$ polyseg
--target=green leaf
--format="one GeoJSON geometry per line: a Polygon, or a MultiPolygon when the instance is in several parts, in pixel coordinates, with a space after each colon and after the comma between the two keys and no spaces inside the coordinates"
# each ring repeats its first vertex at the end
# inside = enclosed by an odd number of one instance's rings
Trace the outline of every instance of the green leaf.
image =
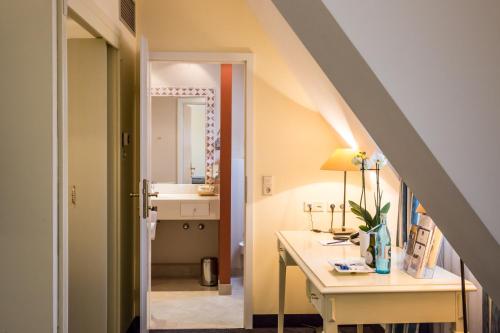
{"type": "Polygon", "coordinates": [[[381,213],[387,214],[389,210],[391,205],[390,206],[390,202],[386,203],[380,210],[381,213]]]}
{"type": "Polygon", "coordinates": [[[365,225],[361,225],[360,224],[359,229],[363,231],[367,232],[372,228],[370,228],[365,225]]]}

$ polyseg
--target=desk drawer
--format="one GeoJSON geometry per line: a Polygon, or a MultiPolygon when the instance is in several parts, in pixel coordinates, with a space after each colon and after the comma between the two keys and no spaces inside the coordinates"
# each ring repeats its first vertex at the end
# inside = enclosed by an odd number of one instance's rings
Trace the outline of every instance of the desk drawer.
{"type": "Polygon", "coordinates": [[[205,202],[201,203],[181,203],[181,207],[180,212],[181,217],[207,217],[207,219],[210,215],[210,206],[208,202],[205,202]]]}
{"type": "Polygon", "coordinates": [[[319,291],[313,284],[310,280],[306,280],[306,290],[309,301],[316,309],[321,315],[323,312],[323,307],[322,309],[323,303],[323,298],[320,292],[319,291]]]}

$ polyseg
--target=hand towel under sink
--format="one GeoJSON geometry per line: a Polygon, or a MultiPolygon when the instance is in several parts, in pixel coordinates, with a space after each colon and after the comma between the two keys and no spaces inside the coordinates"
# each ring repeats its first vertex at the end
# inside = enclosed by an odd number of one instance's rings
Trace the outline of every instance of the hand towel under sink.
{"type": "Polygon", "coordinates": [[[150,236],[151,240],[154,240],[155,238],[157,222],[157,212],[155,211],[150,211],[150,221],[149,225],[150,231],[150,236]]]}

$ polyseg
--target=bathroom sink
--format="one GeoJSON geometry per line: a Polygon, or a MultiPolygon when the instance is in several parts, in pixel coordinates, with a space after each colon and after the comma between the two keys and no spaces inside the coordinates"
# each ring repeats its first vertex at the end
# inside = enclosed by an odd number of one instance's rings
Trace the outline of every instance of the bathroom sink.
{"type": "Polygon", "coordinates": [[[161,193],[157,196],[159,197],[152,198],[152,201],[186,201],[218,201],[219,199],[219,195],[211,196],[201,196],[195,193],[185,193],[173,194],[161,193]]]}

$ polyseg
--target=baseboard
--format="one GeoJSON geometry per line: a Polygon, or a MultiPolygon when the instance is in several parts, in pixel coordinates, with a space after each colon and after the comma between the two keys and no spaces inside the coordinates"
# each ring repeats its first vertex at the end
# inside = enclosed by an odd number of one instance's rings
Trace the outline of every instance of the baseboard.
{"type": "Polygon", "coordinates": [[[232,288],[231,284],[221,284],[219,283],[218,287],[219,295],[231,295],[232,293],[232,288]]]}
{"type": "Polygon", "coordinates": [[[177,263],[173,264],[157,263],[151,263],[151,274],[152,278],[199,278],[201,272],[199,263],[177,263]]]}
{"type": "MultiPolygon", "coordinates": [[[[318,314],[285,314],[284,319],[284,327],[318,327],[322,326],[323,322],[321,316],[318,314]]],[[[273,328],[277,327],[278,319],[277,314],[258,314],[253,316],[253,328],[273,328]]]]}
{"type": "MultiPolygon", "coordinates": [[[[284,326],[289,328],[312,327],[316,328],[323,326],[323,320],[319,314],[285,314],[284,321],[284,326]]],[[[275,314],[259,314],[257,315],[253,315],[253,328],[277,328],[278,316],[275,314]]],[[[364,325],[368,332],[373,333],[384,333],[384,329],[380,325],[374,324],[364,325]]],[[[343,329],[342,332],[356,332],[356,325],[342,325],[343,329]]]]}
{"type": "Polygon", "coordinates": [[[132,321],[129,326],[126,332],[127,333],[140,333],[140,317],[138,316],[136,316],[132,321]]]}

